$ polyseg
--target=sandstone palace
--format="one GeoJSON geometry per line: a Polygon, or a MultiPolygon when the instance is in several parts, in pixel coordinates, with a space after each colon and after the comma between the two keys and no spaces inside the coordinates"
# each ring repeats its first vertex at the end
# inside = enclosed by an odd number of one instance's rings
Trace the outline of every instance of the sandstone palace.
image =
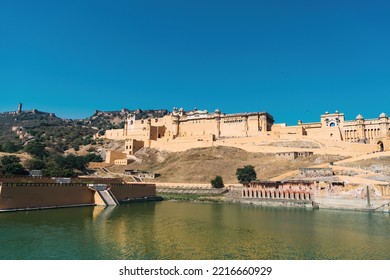
{"type": "Polygon", "coordinates": [[[337,148],[363,153],[390,150],[390,122],[388,116],[382,112],[377,119],[365,119],[360,114],[353,120],[345,120],[344,114],[337,111],[333,113],[326,113],[320,116],[320,121],[313,123],[305,123],[299,120],[297,126],[288,126],[283,123],[275,123],[273,118],[268,112],[259,112],[228,114],[223,113],[218,109],[211,113],[205,110],[199,110],[195,109],[190,111],[174,108],[172,112],[162,117],[142,119],[136,119],[134,114],[129,114],[123,129],[107,130],[104,135],[96,135],[96,137],[125,141],[123,151],[109,153],[106,160],[113,164],[116,159],[118,164],[126,164],[126,156],[133,154],[140,149],[144,147],[163,149],[174,151],[181,151],[191,148],[223,145],[240,147],[248,150],[264,152],[265,150],[261,148],[261,142],[284,140],[300,140],[317,141],[323,146],[329,147],[330,152],[333,148],[337,148]]]}

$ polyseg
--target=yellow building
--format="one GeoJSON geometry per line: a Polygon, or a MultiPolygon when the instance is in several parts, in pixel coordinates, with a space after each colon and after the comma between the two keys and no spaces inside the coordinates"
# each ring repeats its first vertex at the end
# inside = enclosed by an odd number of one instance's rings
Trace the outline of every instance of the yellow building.
{"type": "Polygon", "coordinates": [[[218,109],[211,113],[205,110],[195,110],[190,111],[174,108],[171,113],[160,118],[136,119],[134,114],[129,114],[123,129],[107,130],[103,136],[95,136],[115,140],[125,140],[124,155],[131,155],[143,147],[160,148],[164,149],[170,147],[171,150],[183,150],[198,147],[211,147],[215,141],[222,142],[229,138],[246,139],[253,141],[252,137],[259,137],[259,139],[298,139],[336,141],[365,144],[370,145],[357,145],[351,148],[364,150],[368,152],[390,150],[390,120],[384,112],[376,119],[365,119],[359,114],[355,120],[346,121],[343,113],[338,112],[332,113],[327,112],[320,116],[320,122],[308,123],[298,122],[297,126],[288,126],[284,124],[275,124],[272,116],[265,112],[225,114],[218,109]]]}
{"type": "Polygon", "coordinates": [[[306,123],[298,122],[298,127],[302,129],[302,133],[313,139],[323,139],[336,140],[355,143],[374,144],[378,145],[378,149],[382,151],[390,149],[390,122],[388,117],[385,113],[381,113],[377,119],[365,119],[360,113],[354,120],[346,121],[343,113],[336,112],[334,113],[330,113],[326,112],[325,114],[321,115],[319,123],[306,123]]]}
{"type": "Polygon", "coordinates": [[[153,140],[162,143],[166,143],[174,140],[199,141],[212,141],[226,137],[243,137],[258,136],[268,131],[270,131],[274,121],[272,116],[265,112],[261,112],[230,114],[221,113],[218,109],[211,113],[195,109],[187,112],[182,109],[174,108],[171,114],[165,116],[160,118],[135,120],[135,115],[130,114],[127,118],[124,128],[120,129],[107,130],[103,137],[108,139],[119,140],[125,140],[125,150],[126,154],[132,154],[144,146],[149,147],[153,146],[153,140]]]}

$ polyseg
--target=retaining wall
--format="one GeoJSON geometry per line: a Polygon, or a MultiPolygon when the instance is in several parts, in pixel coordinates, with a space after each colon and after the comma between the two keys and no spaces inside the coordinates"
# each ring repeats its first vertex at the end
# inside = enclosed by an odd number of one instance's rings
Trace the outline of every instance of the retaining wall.
{"type": "Polygon", "coordinates": [[[71,186],[64,184],[55,186],[51,185],[43,186],[18,186],[2,184],[0,191],[0,209],[4,210],[38,208],[62,207],[82,205],[94,205],[94,191],[90,190],[87,186],[77,186],[73,185],[71,186]]]}

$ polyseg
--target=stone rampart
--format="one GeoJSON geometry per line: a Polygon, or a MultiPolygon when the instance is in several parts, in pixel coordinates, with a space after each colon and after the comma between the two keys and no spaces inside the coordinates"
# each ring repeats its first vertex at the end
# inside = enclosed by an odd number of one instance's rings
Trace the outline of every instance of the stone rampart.
{"type": "Polygon", "coordinates": [[[0,210],[25,209],[43,208],[52,207],[65,207],[87,205],[94,205],[94,192],[90,190],[87,186],[79,184],[44,184],[44,183],[31,186],[31,184],[24,184],[2,183],[0,198],[0,210]]]}

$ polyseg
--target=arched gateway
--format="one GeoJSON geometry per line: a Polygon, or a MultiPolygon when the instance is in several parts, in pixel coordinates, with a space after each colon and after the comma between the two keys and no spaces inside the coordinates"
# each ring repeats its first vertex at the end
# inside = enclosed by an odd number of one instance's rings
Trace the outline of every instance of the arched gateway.
{"type": "Polygon", "coordinates": [[[384,151],[384,145],[382,141],[380,141],[377,143],[379,151],[382,152],[384,151]]]}

